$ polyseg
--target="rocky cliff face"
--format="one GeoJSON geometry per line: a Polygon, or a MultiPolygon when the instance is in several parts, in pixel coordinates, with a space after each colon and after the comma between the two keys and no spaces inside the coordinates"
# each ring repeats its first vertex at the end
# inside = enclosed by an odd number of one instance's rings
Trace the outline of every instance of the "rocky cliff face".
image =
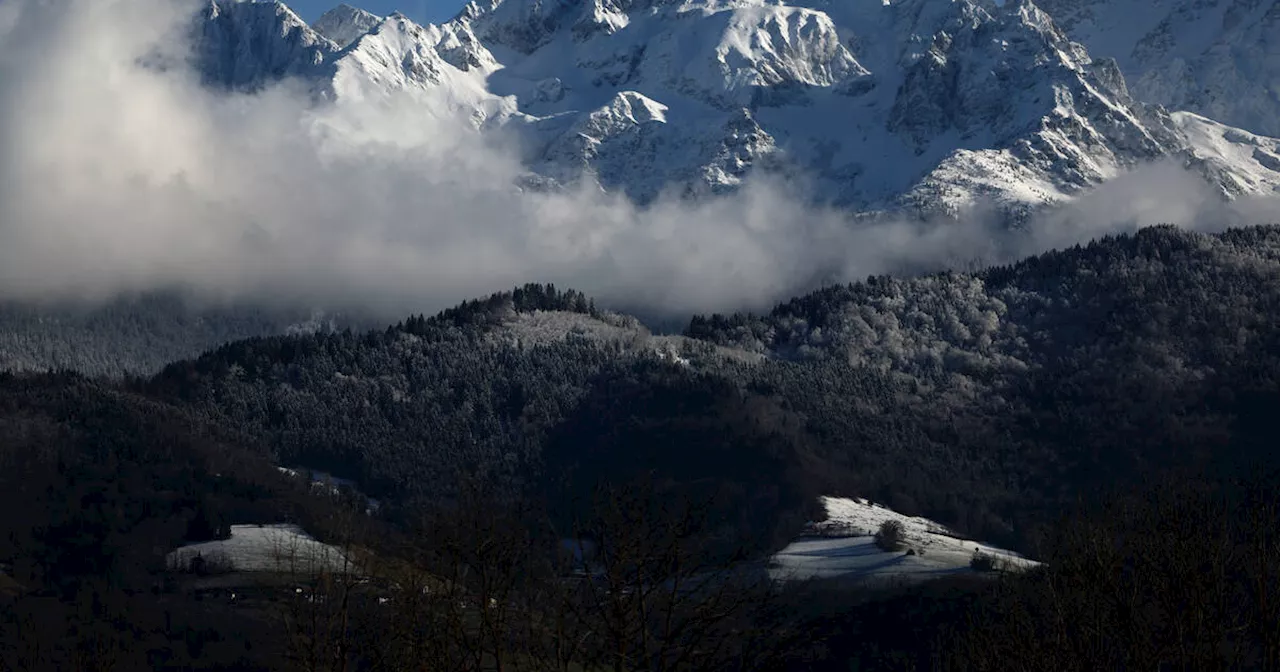
{"type": "Polygon", "coordinates": [[[1044,7],[1054,16],[1073,39],[1085,44],[1091,53],[1116,58],[1136,97],[1174,109],[1191,111],[1255,133],[1280,136],[1280,0],[1043,0],[1044,7]]]}
{"type": "Polygon", "coordinates": [[[198,16],[196,54],[204,81],[210,85],[240,90],[254,90],[269,82],[286,77],[323,78],[327,62],[338,50],[338,45],[314,31],[288,7],[279,3],[247,3],[213,0],[206,5],[198,16]]]}

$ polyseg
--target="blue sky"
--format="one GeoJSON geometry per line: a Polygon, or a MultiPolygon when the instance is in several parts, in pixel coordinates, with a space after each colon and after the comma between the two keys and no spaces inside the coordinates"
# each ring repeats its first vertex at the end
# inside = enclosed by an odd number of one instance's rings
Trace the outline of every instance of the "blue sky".
{"type": "MultiPolygon", "coordinates": [[[[380,15],[386,15],[398,10],[417,22],[439,22],[451,18],[465,4],[465,0],[345,0],[349,4],[380,15]]],[[[282,0],[291,8],[309,22],[313,21],[326,11],[343,2],[344,0],[282,0]]]]}

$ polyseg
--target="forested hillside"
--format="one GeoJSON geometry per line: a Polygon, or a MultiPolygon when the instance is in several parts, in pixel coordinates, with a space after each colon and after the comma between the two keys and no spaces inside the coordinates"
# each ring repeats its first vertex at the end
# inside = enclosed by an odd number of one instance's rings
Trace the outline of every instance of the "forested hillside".
{"type": "Polygon", "coordinates": [[[1174,466],[1242,468],[1272,457],[1268,431],[1280,388],[1280,333],[1269,318],[1280,305],[1280,228],[1251,228],[1210,237],[1161,226],[973,274],[950,273],[914,279],[872,278],[865,283],[826,289],[780,306],[767,316],[695,317],[682,340],[647,337],[621,318],[600,312],[578,293],[532,286],[376,332],[320,334],[244,341],[168,369],[144,386],[150,393],[192,404],[264,438],[277,460],[300,462],[359,479],[374,494],[400,501],[445,496],[459,473],[483,473],[517,492],[535,492],[573,472],[582,480],[650,468],[685,483],[717,478],[749,498],[776,487],[770,520],[799,516],[797,503],[818,492],[872,496],[902,511],[927,515],[983,538],[1029,547],[1036,524],[1098,485],[1134,482],[1174,466]],[[520,338],[521,328],[544,310],[574,316],[558,337],[520,338]]]}
{"type": "Polygon", "coordinates": [[[514,497],[542,491],[550,479],[562,485],[571,477],[589,487],[604,475],[624,476],[654,468],[683,483],[712,481],[732,488],[743,505],[761,496],[772,500],[756,522],[768,527],[781,500],[796,510],[818,492],[804,488],[807,478],[779,478],[780,473],[803,470],[798,420],[768,419],[777,403],[749,391],[708,363],[721,358],[713,347],[687,343],[683,354],[697,358],[698,367],[683,363],[664,338],[650,337],[633,320],[596,311],[580,293],[532,285],[428,317],[414,317],[383,331],[253,339],[225,346],[195,361],[171,365],[143,387],[150,393],[192,405],[266,439],[275,460],[301,464],[357,479],[370,494],[405,504],[450,498],[461,476],[481,475],[514,497]],[[541,310],[563,313],[551,326],[524,319],[541,310]]]}
{"type": "Polygon", "coordinates": [[[181,543],[225,536],[228,524],[296,520],[322,533],[334,507],[276,472],[252,438],[200,418],[177,407],[121,391],[72,373],[21,375],[0,374],[0,508],[0,626],[0,670],[179,669],[196,665],[214,669],[237,669],[248,660],[272,660],[279,648],[251,651],[244,642],[264,644],[284,637],[279,625],[260,611],[229,612],[226,605],[211,604],[175,587],[166,571],[165,554],[181,543]]]}
{"type": "Polygon", "coordinates": [[[309,311],[243,304],[225,305],[198,302],[177,292],[157,292],[116,299],[103,304],[64,302],[0,302],[0,370],[26,370],[69,369],[96,376],[152,375],[171,361],[192,357],[224,343],[257,336],[313,331],[359,323],[353,317],[329,316],[309,311]]]}
{"type": "MultiPolygon", "coordinates": [[[[686,333],[699,339],[765,353],[809,372],[814,379],[843,378],[837,371],[881,371],[896,393],[882,397],[896,422],[914,425],[927,439],[915,446],[893,440],[869,442],[873,449],[847,444],[836,453],[865,463],[868,454],[880,453],[881,468],[900,469],[915,461],[919,471],[887,474],[866,486],[883,489],[891,502],[896,491],[905,509],[913,503],[971,530],[1011,522],[1004,512],[1072,498],[1098,483],[1126,482],[1174,464],[1237,467],[1273,457],[1271,440],[1265,429],[1277,404],[1279,339],[1272,315],[1280,305],[1280,228],[1245,228],[1210,237],[1159,226],[1131,236],[1112,237],[971,275],[950,273],[915,279],[871,278],[864,283],[826,289],[784,304],[765,316],[695,317],[686,333]],[[965,510],[938,511],[938,493],[967,472],[966,486],[982,491],[996,518],[964,520],[965,510]],[[922,489],[918,483],[927,473],[937,480],[922,489]]],[[[854,396],[839,411],[803,410],[814,430],[838,442],[864,424],[854,396]]],[[[815,395],[813,404],[831,404],[835,394],[815,395]]],[[[968,512],[986,517],[981,504],[968,512]]]]}
{"type": "Polygon", "coordinates": [[[697,317],[682,336],[651,334],[634,319],[600,310],[583,293],[532,284],[372,332],[328,331],[241,340],[147,377],[112,383],[72,373],[0,374],[0,501],[9,512],[0,531],[0,664],[22,669],[174,669],[411,669],[427,660],[441,669],[496,670],[511,658],[544,669],[725,669],[902,669],[1017,669],[1216,668],[1269,669],[1280,664],[1276,591],[1275,437],[1280,429],[1280,332],[1269,318],[1280,301],[1280,227],[1261,227],[1207,236],[1158,227],[976,273],[882,279],[814,292],[761,315],[697,317]],[[854,595],[821,583],[774,589],[757,584],[764,558],[811,518],[816,494],[863,496],[1030,553],[1046,564],[1027,574],[854,595]],[[223,575],[174,570],[164,559],[181,543],[226,537],[230,524],[281,522],[360,548],[364,579],[288,574],[285,584],[217,586],[223,575]],[[330,470],[384,501],[377,511],[349,493],[334,497],[274,468],[281,464],[330,470]],[[587,582],[563,545],[567,534],[607,545],[602,568],[587,582]],[[714,577],[691,592],[653,590],[714,577]],[[431,598],[407,599],[406,584],[431,598]]]}

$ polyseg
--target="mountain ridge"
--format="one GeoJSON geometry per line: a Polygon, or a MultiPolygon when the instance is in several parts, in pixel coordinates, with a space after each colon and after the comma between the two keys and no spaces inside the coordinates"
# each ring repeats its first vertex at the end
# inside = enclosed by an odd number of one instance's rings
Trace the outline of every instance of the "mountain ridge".
{"type": "MultiPolygon", "coordinates": [[[[505,128],[523,139],[525,164],[552,190],[592,182],[645,204],[673,188],[686,195],[733,192],[755,173],[807,178],[819,200],[855,209],[952,215],[985,203],[1019,214],[1072,199],[1124,172],[1153,161],[1172,160],[1200,173],[1222,198],[1273,194],[1280,174],[1266,157],[1207,144],[1163,109],[1135,100],[1116,61],[1092,56],[1057,27],[1049,15],[1027,0],[997,5],[979,1],[834,4],[812,0],[783,5],[746,0],[683,3],[610,1],[531,3],[507,1],[468,4],[451,22],[421,27],[400,14],[382,20],[350,8],[326,14],[342,47],[308,26],[298,26],[278,2],[275,14],[286,36],[277,54],[247,53],[264,61],[258,84],[289,76],[302,77],[337,104],[363,105],[397,94],[462,113],[478,128],[505,128]]],[[[238,82],[247,78],[234,68],[212,80],[238,82]]]]}

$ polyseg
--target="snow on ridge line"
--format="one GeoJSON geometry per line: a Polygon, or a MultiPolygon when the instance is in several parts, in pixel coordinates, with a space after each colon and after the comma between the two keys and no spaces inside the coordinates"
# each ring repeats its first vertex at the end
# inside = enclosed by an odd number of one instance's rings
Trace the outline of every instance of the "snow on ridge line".
{"type": "Polygon", "coordinates": [[[922,533],[940,534],[953,537],[957,536],[952,530],[933,521],[922,517],[911,517],[900,514],[885,506],[863,498],[840,498],[824,496],[820,498],[828,517],[827,520],[814,525],[819,528],[843,528],[857,530],[862,534],[873,535],[886,520],[894,519],[902,522],[907,529],[914,529],[922,533]]]}
{"type": "Polygon", "coordinates": [[[345,48],[381,24],[385,18],[362,9],[343,3],[326,12],[311,25],[311,29],[335,42],[340,48],[345,48]]]}

